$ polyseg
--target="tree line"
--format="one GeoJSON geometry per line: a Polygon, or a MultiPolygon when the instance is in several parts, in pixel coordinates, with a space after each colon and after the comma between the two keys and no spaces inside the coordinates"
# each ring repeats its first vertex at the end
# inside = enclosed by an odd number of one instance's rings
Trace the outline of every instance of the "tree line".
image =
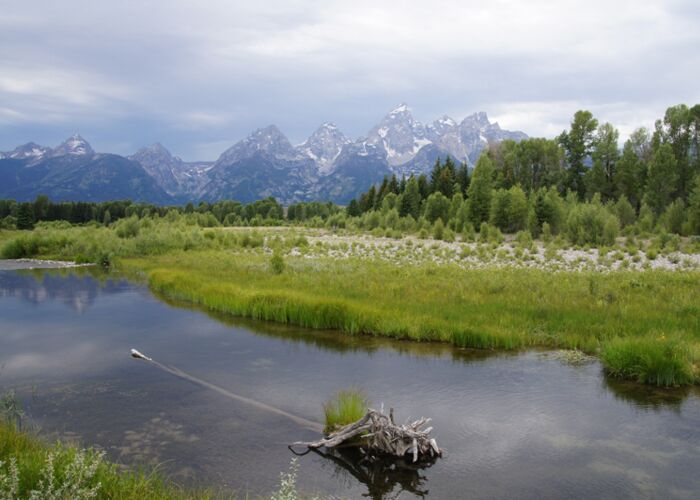
{"type": "Polygon", "coordinates": [[[372,186],[347,206],[346,216],[367,218],[366,214],[374,211],[385,214],[394,209],[399,218],[411,216],[421,227],[421,219],[433,224],[438,220],[453,230],[461,231],[466,223],[479,230],[483,222],[509,233],[526,230],[538,237],[546,223],[548,231],[568,231],[574,241],[596,240],[591,234],[601,234],[606,224],[611,235],[621,228],[637,224],[641,230],[651,230],[657,225],[670,232],[682,234],[700,234],[700,105],[668,107],[663,119],[657,120],[653,132],[643,128],[636,129],[620,150],[618,130],[610,123],[599,123],[588,110],[576,112],[568,129],[554,139],[530,138],[519,142],[508,140],[488,145],[470,173],[465,163],[457,167],[451,158],[436,162],[430,175],[411,176],[407,179],[385,178],[380,187],[372,186]]]}
{"type": "Polygon", "coordinates": [[[0,200],[0,229],[32,229],[36,223],[46,221],[66,221],[73,224],[97,223],[107,225],[121,219],[133,217],[143,218],[150,216],[165,217],[168,213],[191,214],[197,216],[198,223],[203,226],[232,225],[242,225],[246,224],[257,225],[269,224],[284,219],[284,208],[272,197],[246,204],[227,200],[214,203],[201,202],[197,205],[190,203],[184,206],[163,206],[145,203],[138,203],[127,200],[100,202],[53,202],[46,195],[41,195],[31,202],[19,202],[12,200],[0,200]]]}

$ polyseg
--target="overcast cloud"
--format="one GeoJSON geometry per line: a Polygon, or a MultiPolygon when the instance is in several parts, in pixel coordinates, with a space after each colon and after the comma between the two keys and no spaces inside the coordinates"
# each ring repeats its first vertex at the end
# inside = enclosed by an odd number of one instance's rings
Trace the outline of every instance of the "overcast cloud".
{"type": "Polygon", "coordinates": [[[344,2],[304,0],[233,1],[34,1],[0,0],[0,151],[31,140],[51,146],[78,131],[98,150],[128,154],[157,140],[184,159],[215,159],[224,149],[257,128],[274,122],[295,142],[302,142],[322,121],[333,121],[352,138],[365,134],[382,116],[400,102],[408,102],[417,120],[430,121],[445,113],[457,119],[482,109],[505,128],[522,130],[531,135],[552,137],[565,128],[576,109],[589,108],[601,121],[611,121],[625,135],[638,125],[651,126],[669,105],[700,103],[700,5],[698,1],[480,1],[382,2],[359,0],[344,2]]]}

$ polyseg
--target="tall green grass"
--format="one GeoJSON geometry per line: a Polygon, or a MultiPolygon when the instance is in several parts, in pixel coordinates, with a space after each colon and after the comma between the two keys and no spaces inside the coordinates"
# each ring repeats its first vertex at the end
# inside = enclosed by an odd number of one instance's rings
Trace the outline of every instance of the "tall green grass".
{"type": "MultiPolygon", "coordinates": [[[[13,496],[17,498],[27,498],[32,490],[40,491],[49,489],[47,482],[48,461],[50,456],[54,482],[50,489],[56,491],[71,486],[96,491],[96,499],[162,499],[215,498],[212,492],[188,490],[168,481],[158,473],[134,472],[125,471],[116,465],[101,459],[101,455],[94,451],[83,451],[73,446],[67,446],[59,444],[49,445],[29,433],[19,431],[13,426],[0,422],[0,497],[3,497],[3,479],[9,484],[12,474],[12,462],[16,465],[19,490],[13,496]]],[[[59,498],[72,498],[83,497],[70,493],[70,488],[59,498]]]]}
{"type": "Polygon", "coordinates": [[[700,382],[700,357],[696,351],[688,342],[675,338],[668,338],[664,335],[654,337],[650,336],[639,338],[614,338],[604,344],[601,353],[601,359],[606,371],[615,377],[629,379],[642,383],[663,386],[671,386],[688,385],[700,382]]]}
{"type": "MultiPolygon", "coordinates": [[[[65,228],[41,227],[31,232],[15,232],[5,235],[0,254],[7,258],[39,256],[109,264],[116,262],[122,269],[140,276],[146,273],[150,286],[164,296],[197,304],[221,313],[321,329],[335,329],[350,334],[369,334],[409,340],[447,342],[463,348],[512,349],[534,346],[576,349],[596,355],[609,343],[608,358],[621,349],[611,340],[645,338],[660,332],[683,342],[694,353],[700,344],[700,275],[698,271],[561,272],[554,274],[539,269],[513,268],[464,269],[455,265],[400,265],[380,260],[287,257],[270,259],[262,247],[278,256],[297,240],[293,233],[280,236],[279,232],[231,231],[204,228],[156,218],[147,218],[107,228],[94,226],[65,228]]],[[[647,349],[686,367],[672,370],[672,376],[639,376],[619,368],[638,362],[631,356],[617,355],[623,361],[606,363],[610,374],[661,385],[694,383],[687,373],[695,373],[690,361],[652,343],[647,349]]]]}
{"type": "MultiPolygon", "coordinates": [[[[641,338],[659,330],[681,339],[692,347],[700,343],[700,306],[695,299],[700,285],[700,276],[697,272],[679,273],[658,271],[602,273],[573,272],[552,274],[536,269],[492,269],[466,270],[453,266],[399,266],[379,261],[287,258],[285,273],[276,274],[270,270],[265,255],[220,252],[178,252],[153,257],[122,260],[122,267],[128,271],[146,271],[150,286],[164,296],[194,303],[218,312],[315,328],[335,329],[351,334],[367,334],[422,341],[448,342],[460,347],[486,349],[514,349],[535,346],[577,349],[594,354],[617,337],[641,338]]],[[[678,373],[676,384],[691,383],[689,378],[678,373]]],[[[663,379],[644,378],[649,383],[667,384],[663,379]]],[[[626,376],[622,372],[611,370],[611,375],[626,376]]]]}
{"type": "Polygon", "coordinates": [[[350,389],[346,390],[341,390],[323,405],[325,420],[325,428],[326,434],[345,425],[355,422],[364,416],[367,410],[369,403],[367,398],[362,391],[355,389],[350,389]]]}

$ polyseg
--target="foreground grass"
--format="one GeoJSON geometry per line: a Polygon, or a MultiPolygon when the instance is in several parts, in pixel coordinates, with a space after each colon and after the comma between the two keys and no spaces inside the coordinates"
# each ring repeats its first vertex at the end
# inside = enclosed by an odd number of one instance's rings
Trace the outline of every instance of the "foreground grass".
{"type": "Polygon", "coordinates": [[[164,479],[155,473],[129,472],[119,469],[117,465],[104,461],[99,453],[59,444],[49,445],[29,433],[19,431],[12,425],[0,422],[0,498],[47,498],[152,499],[215,498],[208,492],[186,490],[164,479]]]}
{"type": "Polygon", "coordinates": [[[467,270],[454,266],[398,266],[379,261],[287,258],[284,273],[271,272],[266,254],[203,250],[199,252],[175,252],[164,255],[122,260],[121,267],[130,272],[144,272],[151,287],[165,296],[198,304],[214,311],[314,328],[337,329],[350,334],[367,334],[422,341],[452,342],[455,346],[485,349],[513,349],[536,346],[578,349],[590,353],[604,353],[603,362],[613,375],[664,385],[699,383],[698,368],[700,336],[699,272],[676,273],[659,271],[602,273],[577,272],[552,274],[536,269],[485,269],[467,270]],[[640,351],[659,351],[659,360],[683,367],[670,371],[640,351]],[[613,355],[625,351],[640,355],[613,355]],[[658,375],[659,370],[679,375],[658,375]]]}

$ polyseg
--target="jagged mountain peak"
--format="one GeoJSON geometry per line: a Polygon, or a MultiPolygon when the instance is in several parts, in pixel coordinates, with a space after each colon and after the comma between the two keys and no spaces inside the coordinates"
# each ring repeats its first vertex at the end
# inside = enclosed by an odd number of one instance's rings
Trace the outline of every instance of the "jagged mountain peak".
{"type": "Polygon", "coordinates": [[[343,146],[351,142],[336,125],[330,122],[325,122],[319,126],[305,142],[296,147],[304,155],[316,162],[318,168],[319,174],[324,175],[330,172],[333,166],[333,162],[338,156],[342,150],[343,146]]]}
{"type": "Polygon", "coordinates": [[[302,155],[291,144],[287,137],[274,125],[269,125],[265,127],[257,129],[244,139],[235,144],[224,152],[217,161],[217,163],[231,163],[241,159],[250,157],[256,154],[261,154],[280,159],[299,159],[302,155]]]}
{"type": "Polygon", "coordinates": [[[426,136],[426,131],[424,126],[413,118],[410,109],[406,104],[402,103],[387,114],[368,134],[368,142],[373,145],[380,146],[386,151],[389,165],[399,165],[411,159],[420,148],[431,142],[426,136]]]}
{"type": "Polygon", "coordinates": [[[391,111],[389,113],[390,116],[407,113],[410,114],[411,110],[409,106],[404,102],[400,104],[391,111]]]}
{"type": "Polygon", "coordinates": [[[53,149],[52,154],[54,156],[72,155],[77,156],[94,155],[95,153],[91,146],[83,137],[76,133],[67,139],[57,147],[53,149]]]}
{"type": "Polygon", "coordinates": [[[481,128],[487,127],[491,125],[486,112],[480,111],[466,117],[462,120],[461,125],[474,126],[481,128]]]}
{"type": "Polygon", "coordinates": [[[14,150],[7,153],[4,156],[11,159],[38,159],[43,157],[52,150],[50,148],[40,145],[33,142],[29,142],[15,148],[14,150]]]}
{"type": "Polygon", "coordinates": [[[161,144],[157,142],[147,147],[143,147],[138,150],[128,158],[137,161],[140,163],[150,163],[152,164],[157,162],[170,163],[177,158],[170,153],[170,151],[161,144]]]}

